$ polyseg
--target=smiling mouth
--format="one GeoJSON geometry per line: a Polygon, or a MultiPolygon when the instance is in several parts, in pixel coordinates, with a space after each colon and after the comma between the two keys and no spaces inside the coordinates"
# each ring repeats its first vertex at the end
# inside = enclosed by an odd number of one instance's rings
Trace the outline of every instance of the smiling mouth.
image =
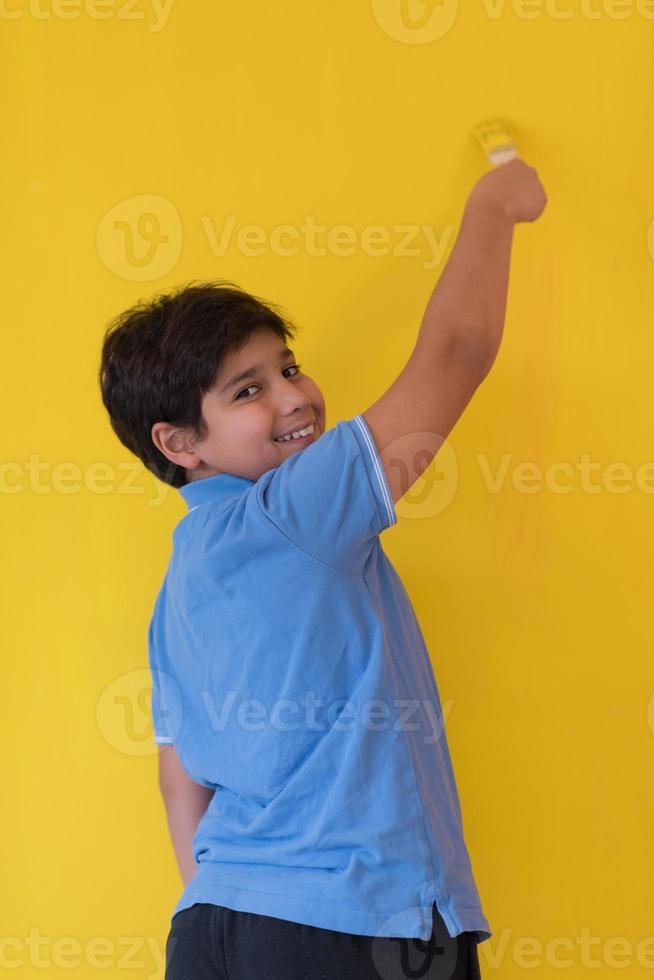
{"type": "Polygon", "coordinates": [[[299,433],[284,437],[273,439],[276,443],[305,443],[313,437],[317,426],[313,423],[308,426],[300,430],[299,433]],[[299,434],[300,433],[306,433],[304,434],[299,434]]]}

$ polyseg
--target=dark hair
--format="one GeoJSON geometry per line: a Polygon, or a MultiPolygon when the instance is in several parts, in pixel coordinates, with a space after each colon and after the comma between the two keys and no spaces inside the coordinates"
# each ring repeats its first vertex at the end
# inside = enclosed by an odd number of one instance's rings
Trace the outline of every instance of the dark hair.
{"type": "Polygon", "coordinates": [[[109,414],[112,428],[122,443],[144,463],[147,468],[165,483],[179,488],[188,482],[185,468],[170,461],[155,445],[151,437],[152,425],[158,421],[191,428],[198,438],[206,437],[208,428],[201,410],[202,396],[214,385],[220,365],[227,354],[239,350],[254,332],[267,326],[286,343],[295,337],[296,327],[278,306],[264,301],[226,280],[204,282],[193,282],[138,303],[113,319],[107,327],[103,339],[99,380],[103,402],[109,414]]]}

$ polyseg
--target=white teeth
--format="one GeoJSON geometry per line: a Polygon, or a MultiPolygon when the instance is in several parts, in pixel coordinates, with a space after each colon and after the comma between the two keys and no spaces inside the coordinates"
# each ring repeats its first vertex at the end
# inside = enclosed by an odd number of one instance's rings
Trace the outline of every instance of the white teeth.
{"type": "Polygon", "coordinates": [[[304,429],[302,429],[290,435],[276,438],[274,441],[288,441],[292,439],[297,439],[308,435],[314,432],[314,425],[313,423],[304,429]]]}

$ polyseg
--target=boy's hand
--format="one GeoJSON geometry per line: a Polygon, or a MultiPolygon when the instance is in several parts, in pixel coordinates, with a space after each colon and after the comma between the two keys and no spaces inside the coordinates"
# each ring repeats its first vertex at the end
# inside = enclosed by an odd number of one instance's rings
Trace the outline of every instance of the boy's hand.
{"type": "Polygon", "coordinates": [[[547,198],[543,187],[538,177],[536,169],[528,165],[520,158],[516,157],[507,163],[503,164],[484,174],[473,187],[465,208],[482,207],[497,211],[513,223],[531,222],[538,218],[546,206],[547,198]]]}

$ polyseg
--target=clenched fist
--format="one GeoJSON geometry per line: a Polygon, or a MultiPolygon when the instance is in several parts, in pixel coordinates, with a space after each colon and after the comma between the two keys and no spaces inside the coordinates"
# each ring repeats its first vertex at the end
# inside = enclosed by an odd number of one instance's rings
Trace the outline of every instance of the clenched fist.
{"type": "Polygon", "coordinates": [[[484,174],[473,187],[466,206],[475,207],[480,206],[496,210],[514,223],[535,221],[542,213],[547,203],[547,196],[534,167],[528,165],[518,156],[506,163],[498,166],[484,174]]]}

